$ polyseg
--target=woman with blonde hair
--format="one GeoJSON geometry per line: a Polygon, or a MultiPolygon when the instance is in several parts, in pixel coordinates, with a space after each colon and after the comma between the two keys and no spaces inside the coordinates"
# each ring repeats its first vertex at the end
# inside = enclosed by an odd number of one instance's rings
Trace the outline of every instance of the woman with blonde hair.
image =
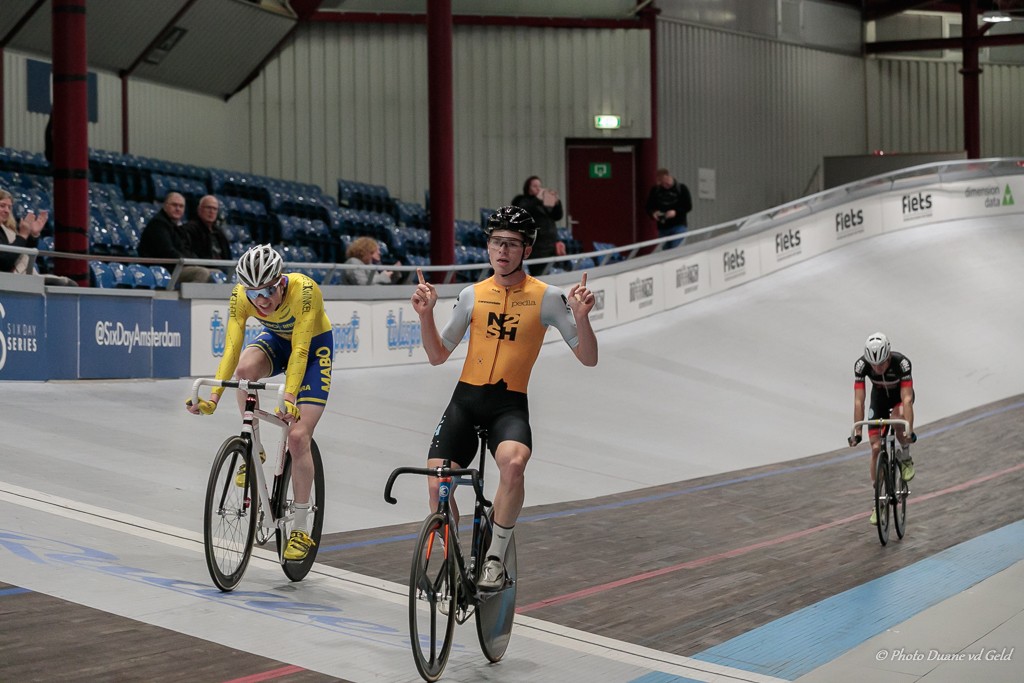
{"type": "MultiPolygon", "coordinates": [[[[16,222],[13,214],[14,200],[12,195],[8,191],[0,189],[0,244],[29,248],[37,247],[39,237],[48,219],[48,211],[42,211],[37,214],[32,211],[27,212],[20,222],[16,222]]],[[[28,255],[4,251],[0,253],[0,271],[14,273],[32,273],[32,258],[28,255]]]]}
{"type": "MultiPolygon", "coordinates": [[[[380,244],[372,237],[364,236],[354,240],[346,251],[346,264],[357,265],[380,265],[381,261],[380,244]]],[[[369,269],[358,268],[344,270],[344,283],[351,285],[386,284],[392,284],[395,279],[395,272],[388,270],[375,272],[369,269]]],[[[394,265],[401,265],[400,261],[394,265]]]]}

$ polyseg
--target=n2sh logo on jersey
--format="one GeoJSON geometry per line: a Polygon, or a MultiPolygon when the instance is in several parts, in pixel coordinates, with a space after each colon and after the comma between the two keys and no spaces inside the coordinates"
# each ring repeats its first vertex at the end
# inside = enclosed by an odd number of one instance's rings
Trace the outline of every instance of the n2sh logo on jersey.
{"type": "Polygon", "coordinates": [[[521,314],[510,314],[491,312],[488,314],[487,331],[487,337],[503,340],[515,341],[516,334],[521,320],[521,314]]]}

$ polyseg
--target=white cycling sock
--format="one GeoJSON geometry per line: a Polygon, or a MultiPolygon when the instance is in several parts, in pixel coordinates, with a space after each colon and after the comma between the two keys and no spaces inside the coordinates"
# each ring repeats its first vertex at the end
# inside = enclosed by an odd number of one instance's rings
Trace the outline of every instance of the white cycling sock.
{"type": "Polygon", "coordinates": [[[505,554],[515,526],[506,528],[495,523],[492,526],[492,537],[489,548],[486,554],[487,558],[494,557],[504,561],[505,554]]]}
{"type": "Polygon", "coordinates": [[[308,521],[311,504],[307,502],[307,504],[293,503],[294,514],[293,525],[293,531],[301,530],[308,534],[310,530],[308,521]]]}

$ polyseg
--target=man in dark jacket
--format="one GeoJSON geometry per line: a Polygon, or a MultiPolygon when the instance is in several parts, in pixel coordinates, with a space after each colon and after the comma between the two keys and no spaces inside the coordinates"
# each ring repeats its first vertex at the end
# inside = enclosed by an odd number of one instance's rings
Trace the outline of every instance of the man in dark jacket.
{"type": "MultiPolygon", "coordinates": [[[[182,259],[198,257],[193,251],[188,233],[182,223],[185,207],[185,199],[180,193],[170,192],[165,198],[162,209],[151,219],[142,232],[138,246],[138,256],[144,258],[182,259]]],[[[179,278],[179,282],[211,282],[210,270],[199,266],[183,266],[179,278]]],[[[174,265],[169,263],[168,268],[173,270],[174,265]]]]}
{"type": "Polygon", "coordinates": [[[196,258],[207,259],[219,259],[228,260],[232,259],[230,244],[226,235],[220,227],[219,217],[219,200],[212,195],[205,195],[199,202],[197,211],[198,216],[184,225],[190,240],[191,249],[196,258]]]}
{"type": "MultiPolygon", "coordinates": [[[[646,210],[658,223],[658,237],[683,234],[687,229],[687,215],[692,209],[692,201],[690,193],[685,184],[677,182],[666,168],[657,169],[655,186],[651,189],[646,205],[646,210]]],[[[673,240],[665,243],[665,248],[672,248],[682,244],[683,240],[673,240]]]]}

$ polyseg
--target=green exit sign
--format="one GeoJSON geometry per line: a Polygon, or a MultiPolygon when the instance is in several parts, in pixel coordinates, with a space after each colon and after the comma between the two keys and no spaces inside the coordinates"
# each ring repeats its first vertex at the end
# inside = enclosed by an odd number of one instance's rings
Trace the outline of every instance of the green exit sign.
{"type": "Polygon", "coordinates": [[[589,177],[593,179],[611,179],[612,175],[611,164],[607,162],[595,162],[589,164],[589,177]]]}

